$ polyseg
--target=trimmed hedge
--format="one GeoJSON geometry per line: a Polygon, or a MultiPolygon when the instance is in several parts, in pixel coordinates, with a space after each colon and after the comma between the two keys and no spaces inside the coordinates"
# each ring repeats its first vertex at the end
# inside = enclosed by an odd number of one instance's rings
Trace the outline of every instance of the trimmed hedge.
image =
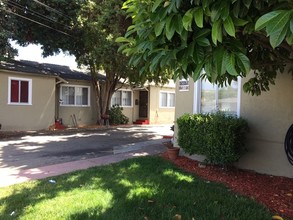
{"type": "Polygon", "coordinates": [[[194,114],[196,115],[186,114],[177,119],[178,129],[178,144],[186,153],[193,154],[198,154],[206,156],[206,162],[214,164],[228,165],[239,160],[241,156],[246,150],[245,146],[246,134],[248,131],[248,124],[244,119],[218,112],[217,113],[207,114],[194,114]]]}

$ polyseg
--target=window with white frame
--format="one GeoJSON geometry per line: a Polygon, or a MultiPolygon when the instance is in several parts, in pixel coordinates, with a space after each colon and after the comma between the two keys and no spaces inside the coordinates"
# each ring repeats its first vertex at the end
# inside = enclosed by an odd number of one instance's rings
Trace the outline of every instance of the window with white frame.
{"type": "Polygon", "coordinates": [[[118,105],[122,107],[131,107],[132,105],[132,91],[128,90],[118,90],[112,95],[111,102],[111,106],[118,105]]]}
{"type": "Polygon", "coordinates": [[[198,112],[203,113],[209,113],[218,111],[222,111],[230,114],[239,115],[240,103],[240,79],[237,81],[232,81],[231,85],[221,87],[217,85],[213,84],[206,80],[200,81],[202,82],[197,83],[198,89],[197,91],[199,94],[197,99],[199,103],[198,108],[198,112]]]}
{"type": "Polygon", "coordinates": [[[9,77],[8,80],[8,104],[29,105],[33,104],[32,103],[32,79],[20,78],[9,77]]]}
{"type": "Polygon", "coordinates": [[[88,86],[71,85],[69,86],[62,85],[60,91],[60,95],[61,105],[66,106],[90,106],[90,87],[88,86]]]}
{"type": "Polygon", "coordinates": [[[167,92],[161,91],[160,94],[160,107],[172,108],[175,107],[175,93],[173,92],[167,92]]]}

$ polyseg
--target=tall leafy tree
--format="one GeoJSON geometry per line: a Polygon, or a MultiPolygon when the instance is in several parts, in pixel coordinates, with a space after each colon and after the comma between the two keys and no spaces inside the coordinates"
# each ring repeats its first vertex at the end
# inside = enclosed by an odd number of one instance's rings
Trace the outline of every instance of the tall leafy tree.
{"type": "Polygon", "coordinates": [[[238,78],[238,76],[245,77],[252,69],[254,74],[244,85],[244,91],[259,95],[263,91],[269,90],[269,85],[274,83],[277,73],[284,71],[285,65],[293,63],[292,54],[293,50],[293,0],[227,0],[223,1],[213,0],[127,0],[123,7],[132,19],[132,23],[124,37],[117,38],[117,42],[123,43],[119,49],[130,57],[130,65],[137,66],[144,62],[144,68],[140,73],[146,75],[154,71],[171,73],[175,79],[190,76],[195,80],[206,77],[210,82],[222,85],[238,78]]]}
{"type": "Polygon", "coordinates": [[[118,83],[122,80],[126,80],[129,75],[133,74],[133,69],[129,68],[127,64],[129,58],[117,52],[119,45],[115,42],[115,38],[124,34],[129,24],[128,24],[124,13],[121,8],[123,2],[114,0],[110,1],[86,1],[86,3],[82,4],[77,16],[78,21],[77,25],[80,32],[82,41],[79,45],[79,50],[80,54],[75,54],[79,63],[89,66],[94,80],[96,90],[99,95],[97,97],[101,114],[105,114],[109,107],[112,95],[116,88],[118,83]],[[97,76],[98,71],[102,69],[106,75],[106,81],[100,81],[97,76]]]}
{"type": "Polygon", "coordinates": [[[34,0],[3,0],[5,8],[2,12],[16,19],[12,38],[16,40],[20,45],[24,46],[31,43],[42,45],[43,52],[43,56],[47,56],[57,54],[61,51],[68,52],[76,57],[78,64],[87,66],[93,78],[93,83],[96,89],[97,96],[98,112],[98,118],[107,113],[112,95],[117,87],[118,83],[123,83],[126,79],[131,82],[139,82],[145,79],[139,77],[135,77],[135,68],[129,68],[128,63],[128,57],[122,54],[117,52],[119,45],[115,41],[116,38],[124,35],[130,23],[126,18],[126,13],[121,9],[123,2],[122,0],[73,0],[75,1],[59,0],[42,1],[34,0]],[[98,74],[100,70],[104,71],[106,78],[102,79],[98,78],[98,74]]]}
{"type": "MultiPolygon", "coordinates": [[[[1,10],[0,17],[0,60],[2,59],[9,58],[13,58],[16,54],[17,56],[17,50],[13,48],[9,41],[12,35],[14,23],[14,20],[11,15],[4,13],[1,10]]],[[[0,6],[2,9],[3,11],[4,7],[4,2],[1,0],[0,1],[0,6]]]]}

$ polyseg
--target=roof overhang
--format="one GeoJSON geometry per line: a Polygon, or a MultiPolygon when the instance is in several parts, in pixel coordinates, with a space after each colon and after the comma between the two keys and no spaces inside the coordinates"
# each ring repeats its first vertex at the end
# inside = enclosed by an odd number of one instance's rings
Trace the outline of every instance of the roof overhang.
{"type": "Polygon", "coordinates": [[[56,85],[63,83],[68,84],[69,82],[59,76],[56,76],[56,77],[58,81],[57,80],[56,85]]]}

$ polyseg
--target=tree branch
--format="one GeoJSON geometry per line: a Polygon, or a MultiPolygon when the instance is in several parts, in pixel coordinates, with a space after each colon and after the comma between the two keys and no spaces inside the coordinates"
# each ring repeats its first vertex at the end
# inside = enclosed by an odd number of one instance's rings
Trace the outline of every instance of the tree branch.
{"type": "MultiPolygon", "coordinates": [[[[285,56],[282,54],[278,52],[278,50],[272,48],[270,44],[269,43],[268,38],[264,37],[264,35],[259,34],[255,32],[255,33],[252,34],[256,37],[254,37],[253,40],[260,44],[265,48],[269,50],[275,57],[280,58],[286,62],[284,63],[292,63],[293,61],[293,59],[288,58],[290,57],[285,56]]],[[[283,43],[279,46],[281,47],[289,53],[287,54],[292,54],[293,50],[291,46],[287,45],[285,44],[287,43],[283,43]]]]}

